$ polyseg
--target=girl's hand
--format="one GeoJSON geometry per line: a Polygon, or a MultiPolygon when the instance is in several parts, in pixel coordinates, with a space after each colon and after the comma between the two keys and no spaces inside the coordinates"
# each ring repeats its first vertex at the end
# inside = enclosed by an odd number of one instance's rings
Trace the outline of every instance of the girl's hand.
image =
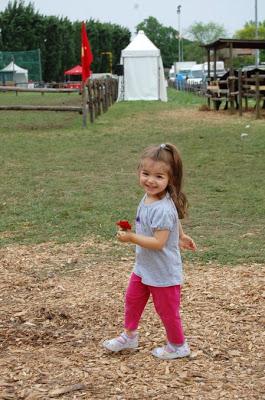
{"type": "Polygon", "coordinates": [[[197,247],[195,243],[191,237],[183,233],[180,237],[179,240],[179,245],[181,250],[187,250],[196,251],[197,247]]]}
{"type": "Polygon", "coordinates": [[[122,242],[131,242],[131,232],[129,231],[118,230],[117,235],[118,240],[122,242]]]}

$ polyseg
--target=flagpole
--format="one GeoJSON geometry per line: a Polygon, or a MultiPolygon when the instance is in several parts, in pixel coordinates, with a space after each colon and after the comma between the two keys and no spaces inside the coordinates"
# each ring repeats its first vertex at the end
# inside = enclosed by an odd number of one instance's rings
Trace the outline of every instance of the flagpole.
{"type": "Polygon", "coordinates": [[[86,128],[87,126],[87,115],[88,107],[87,103],[88,97],[87,84],[86,86],[87,80],[82,82],[82,112],[83,128],[86,128]]]}

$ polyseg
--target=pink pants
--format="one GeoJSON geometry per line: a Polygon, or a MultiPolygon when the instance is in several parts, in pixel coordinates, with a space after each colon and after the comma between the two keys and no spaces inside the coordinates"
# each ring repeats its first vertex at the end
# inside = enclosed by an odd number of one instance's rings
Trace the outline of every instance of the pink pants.
{"type": "Polygon", "coordinates": [[[180,305],[180,293],[181,289],[179,285],[167,287],[156,287],[143,284],[141,278],[136,275],[137,274],[132,273],[126,293],[125,300],[125,329],[132,330],[137,330],[139,322],[147,302],[151,294],[156,311],[162,321],[166,331],[168,342],[175,344],[183,344],[185,340],[179,311],[180,305]]]}

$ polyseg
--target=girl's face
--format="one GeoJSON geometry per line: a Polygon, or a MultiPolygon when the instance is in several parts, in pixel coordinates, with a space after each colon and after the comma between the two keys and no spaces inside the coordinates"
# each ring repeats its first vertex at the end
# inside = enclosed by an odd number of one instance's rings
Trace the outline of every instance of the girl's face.
{"type": "Polygon", "coordinates": [[[142,161],[139,174],[139,179],[140,185],[145,191],[148,196],[154,200],[159,199],[165,195],[169,180],[168,166],[162,161],[155,161],[151,159],[147,158],[142,161]]]}

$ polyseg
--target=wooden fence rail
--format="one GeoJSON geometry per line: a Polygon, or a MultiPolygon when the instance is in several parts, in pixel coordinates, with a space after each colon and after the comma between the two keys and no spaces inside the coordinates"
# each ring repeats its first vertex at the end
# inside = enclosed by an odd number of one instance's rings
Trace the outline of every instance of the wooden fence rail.
{"type": "MultiPolygon", "coordinates": [[[[87,84],[83,87],[82,94],[82,104],[79,106],[66,106],[55,105],[51,106],[47,105],[0,105],[0,110],[32,111],[58,111],[79,112],[83,117],[83,127],[87,126],[87,114],[89,113],[91,123],[93,123],[98,116],[107,111],[110,106],[118,99],[118,80],[113,78],[107,78],[105,79],[95,79],[89,80],[87,84]]],[[[80,93],[80,89],[70,89],[40,88],[24,88],[4,86],[0,86],[0,92],[16,92],[16,96],[20,92],[38,92],[42,94],[47,93],[80,93]]]]}
{"type": "Polygon", "coordinates": [[[62,106],[56,105],[54,106],[42,105],[0,105],[0,112],[1,110],[12,111],[69,111],[82,113],[82,107],[80,106],[62,106]]]}
{"type": "Polygon", "coordinates": [[[29,88],[10,86],[0,86],[0,92],[16,92],[16,94],[17,96],[19,92],[30,92],[43,93],[41,94],[48,93],[69,93],[80,92],[79,89],[61,88],[29,88]]]}

